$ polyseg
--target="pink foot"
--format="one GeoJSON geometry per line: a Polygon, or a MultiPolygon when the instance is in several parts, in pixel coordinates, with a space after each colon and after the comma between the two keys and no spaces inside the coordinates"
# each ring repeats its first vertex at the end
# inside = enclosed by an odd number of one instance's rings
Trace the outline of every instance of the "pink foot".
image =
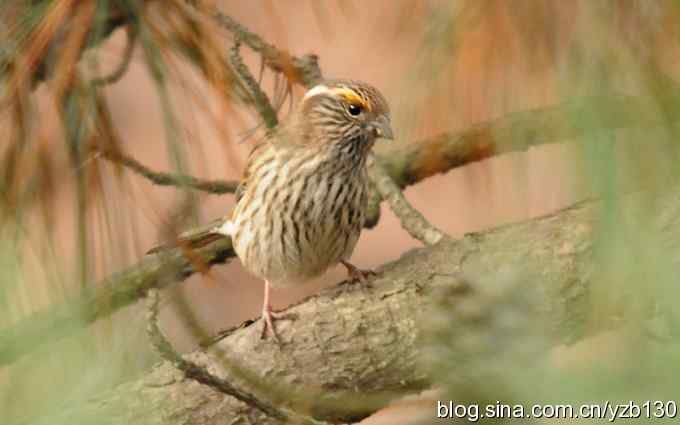
{"type": "Polygon", "coordinates": [[[265,286],[264,301],[262,311],[262,317],[263,325],[261,335],[261,339],[265,339],[269,330],[276,341],[280,343],[281,341],[276,331],[274,324],[274,320],[290,320],[296,318],[297,315],[290,313],[281,313],[273,311],[270,304],[270,285],[268,281],[265,281],[265,286]]]}
{"type": "Polygon", "coordinates": [[[269,331],[275,340],[280,343],[281,341],[274,325],[276,320],[290,320],[295,319],[297,315],[290,313],[283,313],[275,312],[270,309],[263,309],[262,314],[263,325],[261,335],[261,339],[266,339],[268,332],[269,331]]]}

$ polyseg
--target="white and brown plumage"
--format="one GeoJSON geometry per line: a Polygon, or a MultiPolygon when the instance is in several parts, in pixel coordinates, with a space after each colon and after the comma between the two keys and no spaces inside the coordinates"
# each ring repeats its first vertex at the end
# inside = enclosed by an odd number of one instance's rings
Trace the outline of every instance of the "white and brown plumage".
{"type": "Polygon", "coordinates": [[[363,227],[368,191],[366,159],[377,137],[392,138],[388,104],[378,90],[364,83],[347,80],[332,80],[311,88],[297,107],[279,128],[253,149],[247,164],[242,184],[237,195],[237,204],[230,219],[218,231],[231,236],[234,249],[244,266],[253,274],[265,280],[265,297],[262,313],[264,322],[263,333],[269,328],[276,337],[272,319],[276,317],[269,304],[269,286],[282,286],[301,283],[319,275],[335,264],[343,263],[353,278],[364,279],[364,273],[348,262],[363,227]]]}

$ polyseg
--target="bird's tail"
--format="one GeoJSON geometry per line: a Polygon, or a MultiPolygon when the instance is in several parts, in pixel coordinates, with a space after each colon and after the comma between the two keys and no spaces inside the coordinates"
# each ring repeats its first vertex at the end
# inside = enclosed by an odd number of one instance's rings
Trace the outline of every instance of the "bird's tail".
{"type": "Polygon", "coordinates": [[[232,224],[230,220],[222,218],[213,221],[207,224],[187,231],[182,233],[171,243],[157,246],[148,251],[146,255],[155,254],[179,247],[187,249],[199,249],[223,238],[231,235],[232,224]]]}

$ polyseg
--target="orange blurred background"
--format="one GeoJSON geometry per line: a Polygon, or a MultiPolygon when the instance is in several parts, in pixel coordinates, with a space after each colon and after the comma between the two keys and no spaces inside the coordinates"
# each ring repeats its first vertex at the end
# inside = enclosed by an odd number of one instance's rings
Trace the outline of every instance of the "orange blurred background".
{"type": "MultiPolygon", "coordinates": [[[[456,11],[445,1],[316,2],[312,0],[243,2],[235,0],[217,2],[222,10],[271,43],[296,55],[316,53],[325,76],[364,80],[382,89],[391,105],[396,136],[395,142],[382,142],[376,149],[386,155],[400,144],[413,143],[445,131],[454,132],[513,111],[553,104],[558,100],[553,64],[539,52],[527,52],[507,2],[491,2],[490,13],[459,40],[454,30],[437,34],[437,26],[452,19],[456,11]],[[448,38],[458,41],[455,49],[438,45],[448,38]],[[432,43],[433,34],[441,39],[432,43]]],[[[430,179],[406,189],[407,198],[435,225],[455,236],[554,211],[576,200],[579,190],[567,150],[559,145],[545,145],[525,153],[511,154],[470,165],[430,179]]],[[[162,241],[162,231],[175,213],[181,199],[176,188],[158,187],[124,169],[123,185],[117,170],[104,160],[94,158],[103,177],[103,209],[90,211],[93,270],[99,279],[136,262],[149,249],[162,241]]],[[[191,174],[206,179],[238,179],[253,140],[243,141],[243,135],[257,123],[244,108],[227,107],[203,84],[199,75],[179,65],[183,79],[172,87],[171,96],[178,120],[179,138],[191,174]]],[[[172,341],[183,351],[194,349],[197,342],[176,312],[172,299],[179,294],[186,296],[196,317],[209,335],[259,315],[264,285],[246,273],[237,260],[227,265],[212,268],[207,276],[194,276],[174,288],[160,318],[172,341]]],[[[119,82],[105,89],[115,124],[127,153],[152,169],[173,171],[157,88],[149,76],[139,45],[127,74],[119,82]]],[[[408,236],[385,204],[378,227],[364,231],[352,260],[362,268],[375,268],[420,245],[408,236]]],[[[53,220],[57,251],[76,259],[73,185],[69,176],[60,176],[53,220]]],[[[339,266],[309,285],[274,292],[274,307],[278,309],[345,278],[345,271],[339,266]]],[[[37,89],[43,120],[39,130],[45,144],[59,143],[60,129],[43,87],[37,89]]],[[[233,196],[199,195],[200,223],[226,214],[233,205],[233,196]]],[[[99,51],[103,73],[117,67],[125,45],[125,34],[119,29],[99,51]]],[[[246,62],[256,76],[260,60],[243,46],[246,62]]],[[[570,6],[561,8],[566,18],[551,18],[568,28],[570,6]]],[[[33,299],[25,308],[34,310],[44,304],[33,299]]],[[[272,86],[271,73],[265,74],[265,88],[272,86]]],[[[122,312],[142,322],[142,314],[122,312]]],[[[294,93],[297,100],[303,91],[298,87],[294,93]]],[[[232,41],[224,39],[225,53],[232,41]]],[[[64,275],[75,275],[75,268],[64,275]]]]}
{"type": "MultiPolygon", "coordinates": [[[[381,89],[391,105],[396,141],[379,143],[375,150],[387,156],[401,145],[421,141],[443,132],[456,132],[512,112],[556,104],[574,96],[596,92],[601,81],[581,74],[580,64],[607,63],[621,74],[604,75],[608,85],[625,93],[640,89],[625,71],[640,58],[654,58],[654,65],[674,70],[677,54],[665,38],[677,15],[656,13],[655,8],[633,0],[613,0],[600,10],[590,1],[557,2],[406,0],[375,1],[341,0],[336,1],[290,0],[285,2],[225,0],[216,2],[221,10],[276,46],[298,56],[315,52],[325,76],[364,80],[381,89]],[[597,18],[615,22],[610,26],[599,25],[597,18]]],[[[564,144],[546,144],[521,153],[510,154],[462,167],[407,188],[406,197],[435,225],[454,237],[555,211],[585,197],[591,189],[580,172],[579,158],[564,144]]],[[[74,180],[63,144],[63,132],[45,84],[35,90],[40,120],[33,130],[38,144],[46,148],[57,165],[49,209],[32,217],[24,286],[19,288],[14,307],[17,319],[78,292],[78,282],[74,180]],[[43,234],[54,232],[54,246],[45,246],[43,234]],[[45,251],[57,256],[54,264],[44,265],[45,251]]],[[[100,189],[88,214],[91,272],[98,280],[136,263],[151,248],[167,240],[167,231],[185,198],[177,188],[161,187],[95,156],[82,166],[96,165],[100,189]]],[[[176,76],[169,92],[176,119],[178,149],[188,173],[204,179],[238,179],[254,140],[242,140],[257,123],[253,113],[240,105],[225,104],[194,69],[179,61],[170,68],[176,76]]],[[[250,276],[236,260],[165,290],[161,319],[163,328],[180,352],[197,348],[197,340],[176,300],[185,299],[207,335],[259,316],[263,293],[263,283],[250,276]]],[[[157,85],[152,80],[139,44],[128,72],[119,82],[104,89],[125,152],[153,170],[175,171],[157,85]]],[[[384,204],[377,228],[364,231],[352,260],[361,268],[375,268],[420,245],[409,236],[384,204]]],[[[337,267],[309,285],[273,291],[274,308],[282,308],[345,278],[344,268],[337,267]]],[[[145,316],[141,304],[117,313],[112,320],[96,324],[94,333],[107,343],[110,335],[121,331],[110,323],[131,323],[123,332],[137,334],[144,341],[145,316]]],[[[198,216],[194,224],[205,223],[230,211],[234,197],[197,194],[198,216]]],[[[118,29],[97,53],[104,74],[116,68],[123,54],[126,36],[118,29]]],[[[246,62],[257,77],[260,64],[257,55],[241,47],[246,62]]],[[[227,56],[233,40],[226,34],[215,35],[227,56]]],[[[272,72],[267,71],[263,86],[272,93],[272,72]]],[[[0,136],[4,136],[8,122],[0,122],[0,136]]],[[[397,423],[385,411],[385,423],[397,423]]],[[[301,87],[294,90],[295,101],[302,95],[301,87]]]]}

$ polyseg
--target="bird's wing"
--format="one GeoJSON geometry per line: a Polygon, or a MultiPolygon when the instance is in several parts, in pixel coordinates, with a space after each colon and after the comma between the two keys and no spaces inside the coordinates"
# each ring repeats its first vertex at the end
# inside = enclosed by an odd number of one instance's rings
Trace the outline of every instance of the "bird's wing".
{"type": "Polygon", "coordinates": [[[253,167],[255,163],[254,159],[269,145],[270,141],[266,139],[261,141],[260,141],[254,146],[249,155],[246,164],[241,180],[235,192],[235,200],[237,204],[240,201],[247,188],[247,184],[250,176],[251,176],[253,167]]]}
{"type": "Polygon", "coordinates": [[[175,240],[163,245],[156,246],[146,252],[146,255],[156,254],[169,251],[179,247],[186,249],[196,250],[201,248],[224,237],[224,235],[215,230],[224,224],[224,218],[216,219],[206,224],[189,230],[179,234],[175,240]]]}
{"type": "MultiPolygon", "coordinates": [[[[197,249],[222,238],[229,233],[224,231],[224,224],[228,223],[235,209],[224,217],[218,219],[198,228],[190,230],[179,235],[177,239],[174,243],[163,246],[156,247],[147,252],[147,254],[153,254],[180,246],[197,249]]],[[[273,140],[271,136],[257,142],[249,154],[243,174],[235,193],[236,204],[240,201],[248,187],[248,183],[257,163],[256,159],[272,146],[273,140]]]]}
{"type": "Polygon", "coordinates": [[[280,148],[284,148],[290,145],[290,141],[294,139],[289,137],[290,132],[285,124],[281,124],[278,128],[267,133],[263,138],[256,142],[248,157],[241,180],[235,192],[236,203],[238,203],[247,189],[247,185],[252,175],[255,168],[259,166],[257,160],[264,156],[268,156],[280,148]]]}

